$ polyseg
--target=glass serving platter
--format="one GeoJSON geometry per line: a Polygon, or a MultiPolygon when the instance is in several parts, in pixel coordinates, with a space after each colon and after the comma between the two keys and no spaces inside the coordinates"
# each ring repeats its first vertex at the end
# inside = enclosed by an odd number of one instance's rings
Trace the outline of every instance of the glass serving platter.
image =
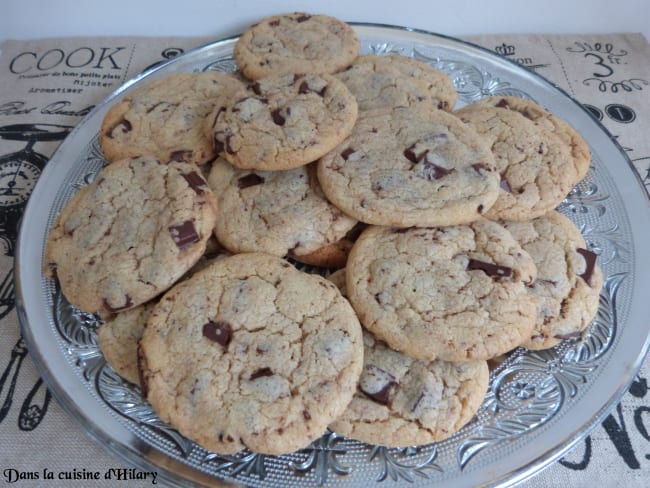
{"type": "Polygon", "coordinates": [[[43,252],[49,229],[67,200],[82,186],[90,183],[105,164],[97,139],[101,121],[112,103],[142,84],[176,72],[236,69],[231,53],[237,38],[225,39],[200,47],[132,79],[100,104],[76,126],[48,163],[34,190],[23,217],[16,261],[16,281],[18,309],[23,336],[44,380],[63,407],[81,422],[83,429],[100,444],[132,466],[147,471],[156,470],[163,481],[170,486],[207,486],[223,480],[252,487],[379,486],[506,486],[526,479],[563,455],[605,417],[627,389],[648,350],[648,300],[642,294],[650,289],[650,255],[640,252],[650,240],[650,203],[631,163],[614,139],[577,101],[535,73],[475,45],[440,35],[395,26],[353,24],[362,42],[362,53],[396,53],[414,57],[448,73],[459,94],[458,107],[489,95],[512,95],[531,98],[574,126],[589,143],[593,161],[586,178],[574,188],[557,209],[577,223],[590,249],[597,253],[606,278],[598,313],[584,335],[546,351],[516,350],[491,371],[490,386],[480,411],[466,427],[445,442],[394,449],[356,442],[329,431],[305,449],[285,456],[267,456],[246,451],[226,456],[206,451],[160,420],[141,396],[138,387],[121,379],[106,363],[97,344],[98,319],[69,305],[53,280],[42,277],[43,252]]]}

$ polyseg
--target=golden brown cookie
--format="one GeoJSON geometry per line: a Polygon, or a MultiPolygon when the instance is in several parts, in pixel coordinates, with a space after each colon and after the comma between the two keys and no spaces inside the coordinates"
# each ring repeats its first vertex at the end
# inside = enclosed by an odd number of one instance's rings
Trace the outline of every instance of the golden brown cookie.
{"type": "Polygon", "coordinates": [[[242,169],[273,170],[285,170],[305,165],[316,160],[338,144],[351,132],[357,117],[357,104],[354,97],[341,81],[328,74],[290,74],[263,78],[251,84],[231,97],[230,102],[216,107],[210,118],[213,122],[214,146],[231,164],[242,169]]]}
{"type": "Polygon", "coordinates": [[[222,217],[216,221],[215,234],[220,243],[233,253],[248,252],[264,252],[281,257],[288,255],[297,259],[339,242],[355,225],[358,221],[346,215],[326,200],[318,182],[313,164],[285,171],[255,171],[238,169],[219,157],[213,164],[208,183],[218,198],[218,203],[222,217]]]}
{"type": "Polygon", "coordinates": [[[541,216],[558,206],[578,180],[578,174],[569,147],[554,133],[526,118],[519,112],[482,104],[480,102],[465,107],[457,111],[456,115],[480,134],[491,148],[501,180],[499,195],[493,206],[484,215],[494,220],[508,220],[525,221],[541,216]]]}
{"type": "Polygon", "coordinates": [[[340,145],[321,158],[318,164],[318,177],[324,192],[329,200],[347,214],[365,223],[398,227],[451,225],[470,222],[480,218],[496,200],[499,188],[499,178],[490,149],[479,135],[456,117],[441,110],[428,110],[420,106],[368,110],[361,112],[352,134],[340,145]]]}
{"type": "Polygon", "coordinates": [[[234,56],[238,66],[245,76],[254,80],[271,75],[293,73],[333,73],[347,66],[357,57],[361,43],[352,27],[338,19],[325,15],[314,15],[302,12],[287,14],[267,17],[246,30],[237,41],[234,50],[234,56]]]}
{"type": "Polygon", "coordinates": [[[553,114],[532,100],[513,96],[492,96],[479,100],[477,103],[481,105],[488,105],[507,110],[511,110],[519,113],[536,124],[554,133],[568,146],[573,159],[573,163],[577,179],[572,183],[575,184],[583,178],[588,171],[591,160],[591,156],[588,144],[576,129],[566,122],[553,114]]]}
{"type": "Polygon", "coordinates": [[[536,324],[531,336],[521,344],[530,349],[544,349],[552,347],[564,340],[578,337],[596,315],[599,304],[599,297],[603,282],[603,274],[597,263],[597,255],[588,248],[579,230],[571,220],[555,210],[541,217],[525,222],[503,222],[503,224],[534,260],[538,270],[537,278],[530,288],[538,303],[536,324]]]}
{"type": "Polygon", "coordinates": [[[234,74],[210,71],[198,73],[179,73],[145,84],[133,92],[128,94],[108,111],[102,122],[99,141],[103,152],[108,161],[147,155],[155,157],[163,162],[174,161],[192,162],[200,165],[213,159],[215,155],[211,139],[205,134],[204,127],[205,119],[212,111],[221,98],[229,99],[233,92],[245,86],[234,74]]]}
{"type": "MultiPolygon", "coordinates": [[[[455,362],[417,360],[392,349],[364,329],[364,366],[356,392],[347,409],[329,428],[335,432],[364,442],[392,447],[411,446],[444,440],[462,428],[474,415],[483,401],[489,382],[488,362],[482,360],[455,362]]],[[[345,268],[331,274],[328,279],[338,286],[343,295],[347,297],[345,268]]]]}
{"type": "Polygon", "coordinates": [[[336,74],[337,78],[344,82],[356,98],[360,110],[390,107],[411,107],[417,104],[424,104],[431,109],[452,110],[457,100],[457,93],[451,80],[447,74],[421,61],[408,57],[395,54],[387,55],[375,55],[369,54],[358,57],[348,68],[336,74]]]}
{"type": "Polygon", "coordinates": [[[364,331],[364,365],[357,391],[347,409],[330,427],[334,432],[363,442],[391,447],[404,447],[442,441],[457,432],[472,419],[482,403],[489,384],[489,372],[486,360],[478,360],[458,362],[416,360],[391,348],[364,331]]]}
{"type": "Polygon", "coordinates": [[[536,269],[532,259],[500,224],[484,219],[469,224],[445,227],[400,229],[385,227],[370,227],[363,232],[353,247],[346,266],[346,286],[348,297],[364,327],[392,348],[418,359],[456,361],[491,358],[515,348],[531,335],[536,317],[536,301],[526,287],[534,281],[536,269]]]}
{"type": "Polygon", "coordinates": [[[84,311],[105,316],[135,307],[150,300],[170,287],[200,259],[212,234],[216,218],[216,199],[195,165],[175,162],[165,164],[148,156],[117,161],[105,167],[92,183],[82,188],[64,207],[49,233],[44,259],[46,275],[58,278],[62,292],[69,302],[84,311]]]}
{"type": "Polygon", "coordinates": [[[216,453],[234,453],[246,447],[253,451],[268,454],[288,453],[304,447],[322,435],[328,425],[341,414],[353,396],[362,366],[363,348],[361,327],[353,310],[334,285],[322,277],[301,272],[282,259],[267,254],[251,253],[235,255],[218,261],[179,284],[165,294],[151,315],[140,348],[143,382],[148,399],[159,416],[193,441],[216,453]]]}

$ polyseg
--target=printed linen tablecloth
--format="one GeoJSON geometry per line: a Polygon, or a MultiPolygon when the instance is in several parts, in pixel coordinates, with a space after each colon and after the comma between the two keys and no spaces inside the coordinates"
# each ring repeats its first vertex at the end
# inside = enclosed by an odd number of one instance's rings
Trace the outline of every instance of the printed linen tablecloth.
{"type": "MultiPolygon", "coordinates": [[[[80,425],[62,410],[40,378],[21,337],[14,304],[13,262],[22,211],[43,167],[63,139],[92,108],[123,83],[149,67],[211,40],[205,38],[78,38],[4,42],[0,48],[0,300],[0,485],[31,486],[147,486],[160,483],[155,472],[145,473],[124,464],[85,435],[80,425]],[[100,479],[91,481],[89,473],[100,479]]],[[[647,190],[650,186],[650,44],[641,34],[608,35],[503,35],[473,36],[466,39],[513,60],[549,79],[587,107],[606,127],[626,151],[647,190]]],[[[650,364],[647,360],[621,401],[602,423],[563,458],[524,484],[531,487],[582,486],[650,487],[650,395],[648,385],[650,364]]]]}

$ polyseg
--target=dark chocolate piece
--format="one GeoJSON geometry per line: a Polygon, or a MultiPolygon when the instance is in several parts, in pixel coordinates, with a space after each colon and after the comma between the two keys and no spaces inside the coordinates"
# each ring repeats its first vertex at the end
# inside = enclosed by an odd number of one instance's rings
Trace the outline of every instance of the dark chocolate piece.
{"type": "Polygon", "coordinates": [[[393,381],[388,383],[380,390],[376,392],[368,392],[362,389],[361,390],[364,394],[373,400],[381,404],[385,405],[389,404],[390,395],[397,383],[393,381]]]}
{"type": "Polygon", "coordinates": [[[238,188],[242,189],[257,185],[264,183],[265,179],[255,173],[251,173],[246,175],[239,178],[238,181],[238,188]]]}
{"type": "Polygon", "coordinates": [[[577,248],[576,251],[584,257],[586,265],[585,271],[579,275],[590,287],[592,284],[592,279],[594,270],[596,265],[597,255],[593,252],[586,249],[581,248],[577,248]]]}
{"type": "Polygon", "coordinates": [[[271,112],[271,116],[273,121],[276,125],[283,126],[285,122],[285,119],[280,112],[282,111],[279,108],[272,111],[271,112]]]}
{"type": "Polygon", "coordinates": [[[414,163],[418,163],[426,154],[429,150],[426,150],[421,153],[417,154],[414,152],[416,145],[417,144],[414,144],[409,147],[405,149],[403,153],[406,158],[410,161],[414,163]]]}
{"type": "Polygon", "coordinates": [[[349,147],[340,153],[342,154],[340,154],[343,159],[347,161],[350,155],[354,153],[355,151],[356,150],[350,147],[349,147]]]}
{"type": "Polygon", "coordinates": [[[510,108],[510,107],[506,99],[501,99],[495,106],[499,108],[510,108]]]}
{"type": "Polygon", "coordinates": [[[489,276],[495,278],[507,278],[511,277],[513,272],[512,268],[482,261],[474,259],[470,259],[467,266],[467,270],[480,270],[484,272],[489,276]]]}
{"type": "Polygon", "coordinates": [[[255,380],[261,377],[266,377],[271,376],[274,374],[272,370],[268,367],[264,367],[257,370],[252,373],[249,379],[251,381],[255,380]]]}
{"type": "Polygon", "coordinates": [[[210,321],[202,326],[202,335],[208,339],[221,345],[225,350],[232,339],[232,331],[230,326],[227,322],[221,321],[213,322],[215,321],[210,321]]]}
{"type": "Polygon", "coordinates": [[[390,396],[393,390],[398,384],[393,375],[378,367],[371,364],[365,367],[359,386],[360,391],[373,400],[384,405],[388,405],[390,401],[390,396]],[[364,388],[364,375],[367,377],[373,377],[380,380],[379,384],[384,384],[378,391],[369,391],[364,388]]]}
{"type": "Polygon", "coordinates": [[[189,173],[185,173],[182,175],[187,182],[190,187],[199,195],[203,194],[204,190],[200,187],[205,186],[205,182],[201,176],[197,172],[193,171],[189,173]]]}
{"type": "Polygon", "coordinates": [[[192,221],[189,220],[177,225],[173,225],[168,228],[172,238],[179,249],[182,249],[201,240],[192,221]]]}
{"type": "Polygon", "coordinates": [[[434,179],[438,180],[451,173],[454,169],[448,169],[430,162],[426,160],[423,164],[423,174],[428,181],[434,179]]]}
{"type": "Polygon", "coordinates": [[[323,97],[327,89],[327,85],[317,92],[311,88],[309,86],[307,82],[308,81],[303,81],[299,86],[298,93],[301,94],[316,93],[320,96],[323,97]]]}

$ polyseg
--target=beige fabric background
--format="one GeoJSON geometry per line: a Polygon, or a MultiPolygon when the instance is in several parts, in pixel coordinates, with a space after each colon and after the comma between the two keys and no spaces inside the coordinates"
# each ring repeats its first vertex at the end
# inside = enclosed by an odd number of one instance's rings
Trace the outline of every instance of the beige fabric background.
{"type": "MultiPolygon", "coordinates": [[[[72,127],[95,105],[124,82],[154,63],[212,40],[193,38],[79,38],[30,41],[6,41],[0,48],[0,127],[15,124],[58,124],[72,127]]],[[[650,186],[649,170],[650,162],[650,47],[642,35],[635,34],[583,36],[515,35],[470,36],[469,40],[514,59],[552,81],[601,115],[603,123],[627,151],[646,187],[650,186]]],[[[3,470],[13,468],[28,471],[87,469],[100,472],[125,466],[85,436],[75,420],[68,417],[38,382],[39,375],[19,339],[17,315],[12,311],[0,321],[0,410],[0,425],[0,486],[7,483],[3,470]],[[30,430],[18,428],[20,419],[38,420],[46,408],[41,424],[30,430]],[[36,391],[30,399],[30,389],[36,391]]],[[[611,416],[561,461],[524,484],[533,488],[564,486],[605,486],[650,487],[650,400],[646,382],[650,369],[647,361],[631,389],[611,416]]],[[[26,145],[25,141],[0,139],[0,155],[21,151],[26,145]]],[[[11,244],[6,244],[5,254],[0,256],[0,279],[10,271],[13,263],[11,244]]],[[[61,141],[39,141],[32,148],[43,156],[50,156],[61,141]]],[[[15,486],[71,486],[70,482],[19,481],[15,486]]],[[[121,483],[100,481],[86,486],[114,486],[121,483]]],[[[130,486],[151,486],[150,482],[120,482],[130,486]]]]}

